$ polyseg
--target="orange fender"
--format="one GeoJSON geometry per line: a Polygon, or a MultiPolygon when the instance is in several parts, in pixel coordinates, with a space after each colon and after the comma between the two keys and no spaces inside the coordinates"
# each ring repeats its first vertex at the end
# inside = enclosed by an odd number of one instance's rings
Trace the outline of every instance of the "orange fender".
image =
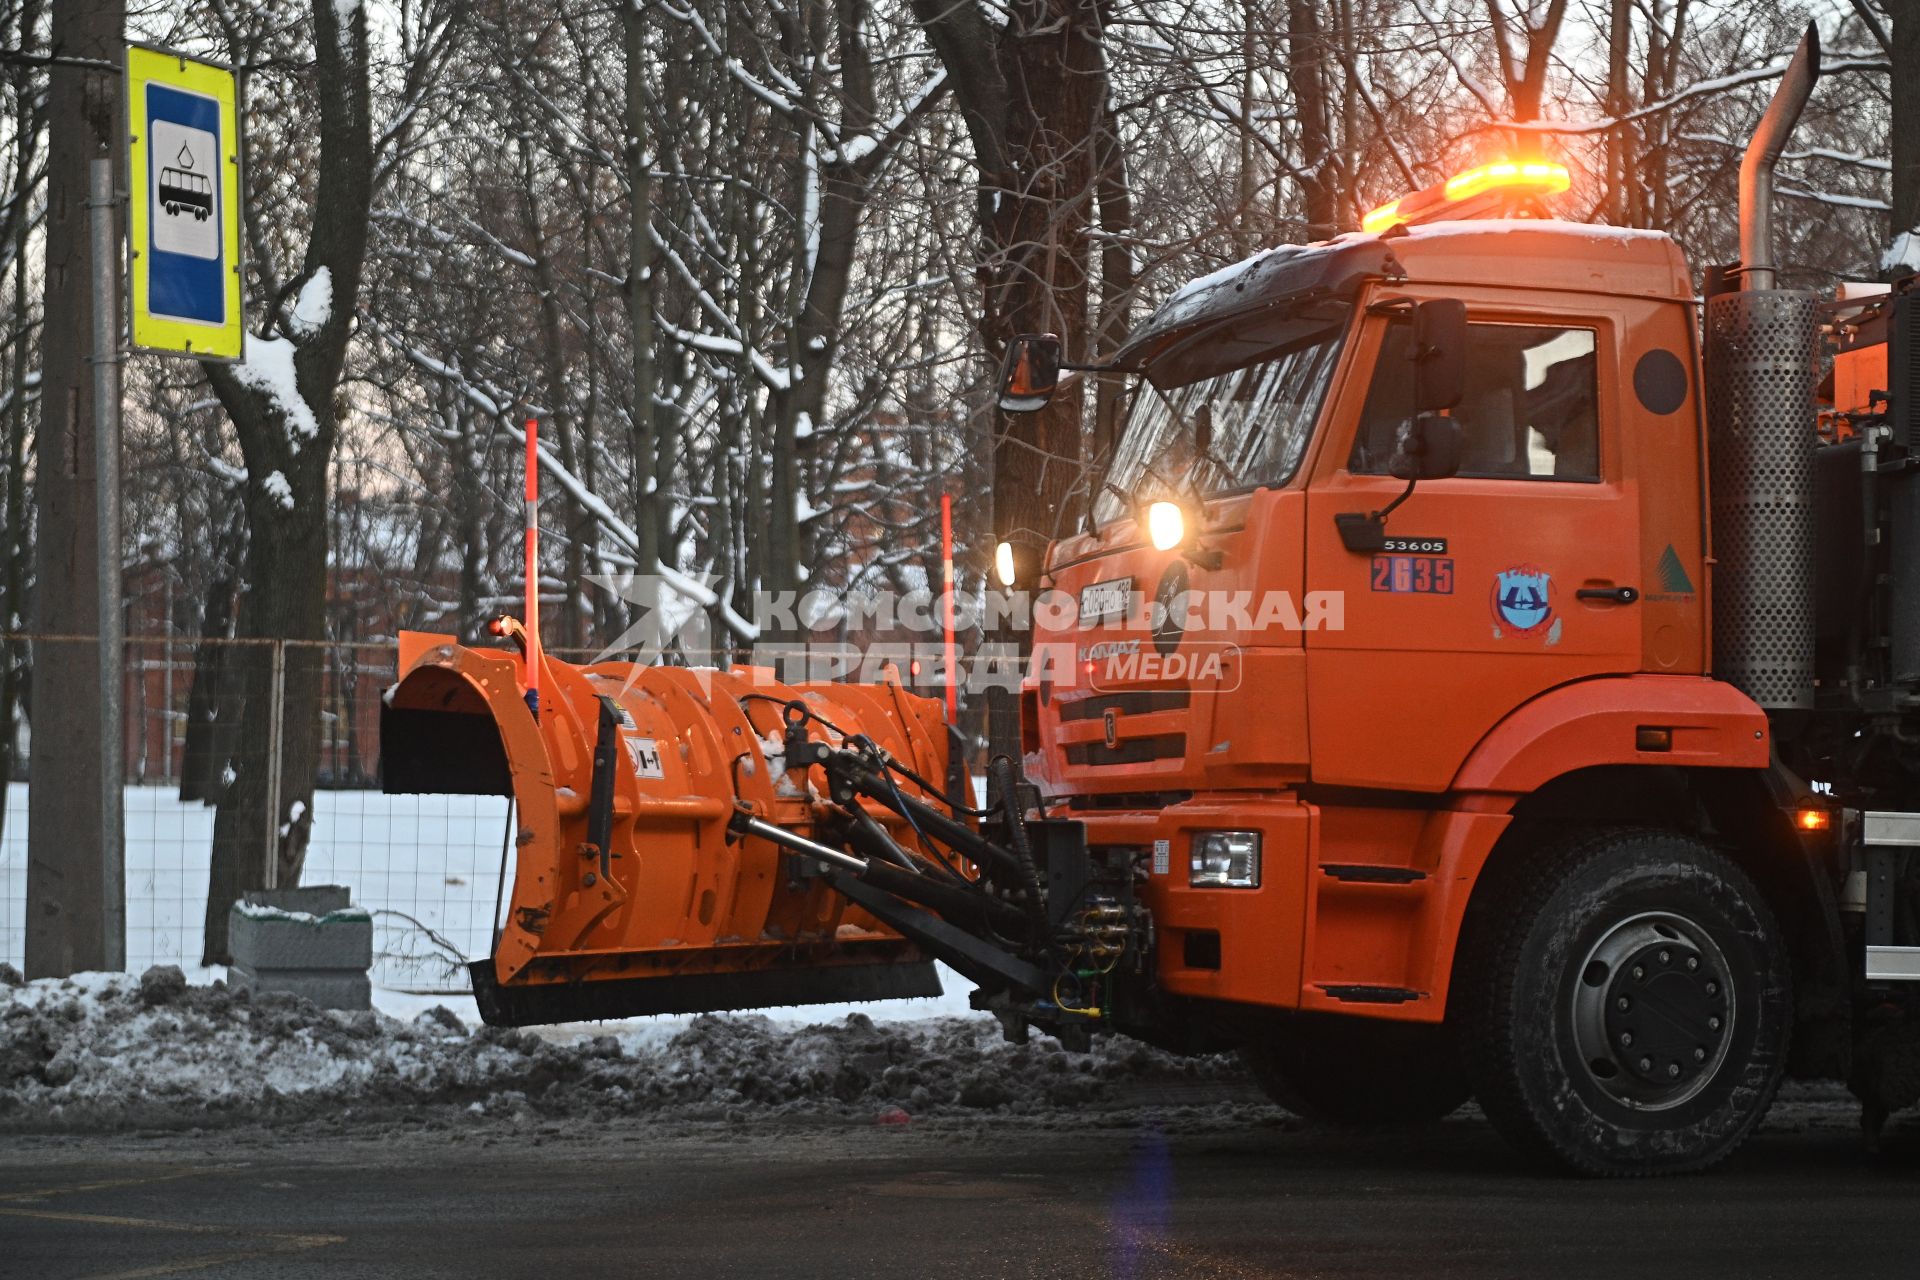
{"type": "Polygon", "coordinates": [[[1701,676],[1637,674],[1586,680],[1556,688],[1522,705],[1493,728],[1471,752],[1453,781],[1452,791],[1526,794],[1567,773],[1601,764],[1760,769],[1769,764],[1771,745],[1767,716],[1752,700],[1729,684],[1701,676]],[[1642,728],[1669,730],[1671,746],[1664,750],[1640,750],[1639,733],[1642,728]]]}

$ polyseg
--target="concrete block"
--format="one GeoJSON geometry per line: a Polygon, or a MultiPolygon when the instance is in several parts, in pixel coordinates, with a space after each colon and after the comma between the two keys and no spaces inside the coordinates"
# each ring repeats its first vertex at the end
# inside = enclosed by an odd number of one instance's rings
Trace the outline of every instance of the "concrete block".
{"type": "Polygon", "coordinates": [[[354,918],[340,918],[347,913],[331,913],[328,917],[249,915],[242,909],[234,911],[229,923],[230,952],[235,962],[255,970],[270,969],[318,970],[329,969],[368,970],[372,961],[373,940],[371,919],[361,912],[354,918]]]}
{"type": "Polygon", "coordinates": [[[230,983],[255,992],[284,992],[301,995],[327,1008],[369,1009],[370,983],[367,972],[372,962],[372,924],[369,912],[351,905],[351,892],[342,886],[306,886],[301,888],[251,892],[232,908],[229,918],[230,983]]]}
{"type": "Polygon", "coordinates": [[[365,1010],[371,1008],[371,985],[367,973],[342,970],[268,970],[256,971],[235,962],[228,970],[230,986],[245,988],[256,994],[283,993],[301,996],[324,1008],[347,1010],[365,1010]]]}

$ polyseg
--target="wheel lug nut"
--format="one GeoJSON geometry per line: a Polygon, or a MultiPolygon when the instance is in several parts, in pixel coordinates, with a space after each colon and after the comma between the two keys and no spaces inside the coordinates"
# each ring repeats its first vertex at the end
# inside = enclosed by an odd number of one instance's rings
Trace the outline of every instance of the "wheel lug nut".
{"type": "Polygon", "coordinates": [[[1670,951],[1663,949],[1658,954],[1659,961],[1663,964],[1667,964],[1671,962],[1671,955],[1670,951]]]}
{"type": "Polygon", "coordinates": [[[1699,966],[1699,961],[1697,957],[1689,957],[1686,962],[1686,966],[1689,971],[1697,970],[1699,966]]]}
{"type": "Polygon", "coordinates": [[[1719,987],[1716,982],[1709,981],[1705,985],[1705,991],[1707,995],[1712,996],[1717,995],[1719,987]]]}
{"type": "Polygon", "coordinates": [[[1650,1069],[1652,1064],[1650,1058],[1642,1057],[1639,1061],[1639,1068],[1644,1071],[1650,1069]]]}
{"type": "Polygon", "coordinates": [[[1633,1035],[1629,1032],[1622,1032],[1619,1037],[1619,1042],[1622,1047],[1630,1047],[1633,1042],[1633,1035]]]}
{"type": "Polygon", "coordinates": [[[1616,1009],[1623,1011],[1628,1011],[1631,1007],[1631,1002],[1629,998],[1623,995],[1616,999],[1616,1009]]]}
{"type": "Polygon", "coordinates": [[[1667,1073],[1670,1078],[1677,1078],[1682,1070],[1678,1063],[1670,1063],[1667,1069],[1667,1073]]]}
{"type": "Polygon", "coordinates": [[[1637,980],[1643,979],[1645,975],[1644,967],[1636,965],[1632,970],[1632,977],[1637,980]]]}
{"type": "Polygon", "coordinates": [[[1696,1048],[1693,1052],[1693,1057],[1696,1062],[1704,1061],[1707,1052],[1701,1048],[1696,1048]]]}
{"type": "Polygon", "coordinates": [[[1721,1027],[1721,1019],[1717,1016],[1708,1018],[1708,1025],[1711,1030],[1718,1031],[1721,1027]]]}

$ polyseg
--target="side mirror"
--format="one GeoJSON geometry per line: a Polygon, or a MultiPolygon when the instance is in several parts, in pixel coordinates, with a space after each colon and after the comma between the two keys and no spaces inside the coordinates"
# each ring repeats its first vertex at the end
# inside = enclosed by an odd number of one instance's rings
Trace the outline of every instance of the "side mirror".
{"type": "Polygon", "coordinates": [[[1022,334],[1013,338],[1007,347],[998,382],[998,404],[1003,411],[1011,413],[1031,413],[1045,407],[1058,385],[1062,345],[1058,336],[1051,334],[1022,334]]]}
{"type": "Polygon", "coordinates": [[[1417,414],[1455,408],[1464,393],[1463,379],[1468,336],[1466,305],[1457,299],[1436,299],[1419,303],[1413,310],[1413,339],[1411,357],[1414,363],[1414,409],[1417,414]]]}
{"type": "Polygon", "coordinates": [[[1463,436],[1458,422],[1451,418],[1424,413],[1416,417],[1401,432],[1388,469],[1393,476],[1410,481],[1444,479],[1456,475],[1460,468],[1463,450],[1463,436]]]}

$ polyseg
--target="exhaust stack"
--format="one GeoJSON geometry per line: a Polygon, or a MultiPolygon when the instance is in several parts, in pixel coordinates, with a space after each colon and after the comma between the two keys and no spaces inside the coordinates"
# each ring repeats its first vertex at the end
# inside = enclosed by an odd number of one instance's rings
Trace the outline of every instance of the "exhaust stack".
{"type": "Polygon", "coordinates": [[[1821,52],[1817,26],[1809,24],[1743,157],[1739,188],[1739,241],[1743,289],[1771,290],[1776,276],[1772,247],[1772,208],[1774,171],[1821,72],[1821,52]]]}
{"type": "Polygon", "coordinates": [[[1819,45],[1816,29],[1808,27],[1744,156],[1740,186],[1741,290],[1712,297],[1706,307],[1706,362],[1712,532],[1716,563],[1712,579],[1714,674],[1739,688],[1769,712],[1805,711],[1814,707],[1814,534],[1813,451],[1816,435],[1816,297],[1810,292],[1775,289],[1771,211],[1774,171],[1819,75],[1819,45]]]}

